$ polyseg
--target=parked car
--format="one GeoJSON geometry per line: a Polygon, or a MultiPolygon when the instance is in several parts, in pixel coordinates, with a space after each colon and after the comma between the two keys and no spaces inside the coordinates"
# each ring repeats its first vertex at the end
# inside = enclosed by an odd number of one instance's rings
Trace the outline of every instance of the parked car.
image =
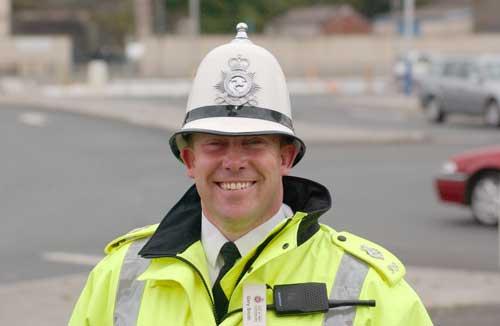
{"type": "Polygon", "coordinates": [[[430,73],[421,80],[419,91],[419,99],[425,115],[428,120],[435,123],[440,123],[444,121],[447,115],[456,113],[474,115],[482,115],[485,123],[490,126],[500,127],[500,56],[484,55],[476,57],[454,57],[442,58],[433,62],[430,73]]]}
{"type": "Polygon", "coordinates": [[[467,152],[454,156],[443,164],[441,173],[435,180],[435,185],[440,199],[445,202],[454,203],[471,207],[473,215],[478,222],[488,225],[497,225],[500,218],[500,146],[483,148],[467,152]]]}

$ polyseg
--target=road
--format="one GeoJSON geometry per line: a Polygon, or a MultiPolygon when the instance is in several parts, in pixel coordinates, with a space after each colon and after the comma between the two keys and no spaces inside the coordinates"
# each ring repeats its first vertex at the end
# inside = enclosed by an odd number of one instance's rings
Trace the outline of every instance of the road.
{"type": "MultiPolygon", "coordinates": [[[[448,116],[447,123],[438,126],[427,123],[413,107],[410,111],[405,107],[409,102],[397,97],[389,101],[381,97],[371,96],[339,96],[335,94],[324,94],[320,95],[292,95],[291,100],[294,119],[321,125],[347,126],[366,127],[371,129],[386,128],[427,131],[438,138],[441,142],[465,144],[474,144],[478,141],[483,142],[488,142],[487,138],[500,139],[500,135],[497,130],[485,129],[480,118],[476,117],[448,116]],[[470,131],[477,133],[469,143],[467,135],[470,131]]],[[[148,102],[177,107],[184,107],[187,100],[185,96],[168,98],[147,98],[148,102]]],[[[138,100],[144,101],[143,97],[138,100]]]]}
{"type": "MultiPolygon", "coordinates": [[[[179,196],[179,189],[186,189],[191,182],[181,171],[181,165],[171,157],[168,146],[168,131],[141,128],[117,122],[54,112],[38,112],[32,108],[0,110],[0,142],[3,152],[0,172],[3,225],[0,237],[0,256],[11,263],[0,271],[0,283],[84,271],[89,268],[77,264],[55,263],[50,258],[56,253],[74,253],[100,255],[104,246],[111,238],[138,226],[158,222],[179,196]]],[[[384,111],[375,116],[376,108],[360,108],[349,116],[344,107],[324,108],[332,102],[321,98],[315,98],[316,108],[309,107],[305,99],[295,99],[298,120],[316,119],[322,106],[327,120],[344,124],[368,125],[371,113],[373,126],[382,120],[399,128],[419,128],[432,134],[432,141],[416,144],[370,145],[310,144],[306,158],[294,169],[295,174],[319,180],[332,190],[334,201],[333,209],[321,220],[339,230],[345,229],[383,244],[411,265],[488,270],[495,270],[497,265],[497,234],[495,229],[479,226],[471,220],[469,210],[440,204],[434,194],[432,179],[445,159],[450,155],[472,147],[500,142],[500,131],[481,127],[474,119],[449,124],[443,127],[431,127],[418,116],[384,111]],[[404,116],[398,120],[387,117],[404,116]],[[303,114],[310,109],[314,114],[303,114]]]]}
{"type": "MultiPolygon", "coordinates": [[[[173,159],[168,146],[169,131],[143,128],[124,123],[59,112],[42,112],[30,107],[12,109],[1,107],[0,112],[0,146],[2,153],[0,168],[0,211],[2,218],[0,233],[0,258],[4,262],[0,271],[0,284],[87,272],[90,268],[88,258],[102,256],[102,249],[110,239],[138,226],[158,222],[179,197],[179,189],[186,189],[190,184],[179,163],[173,159]]],[[[432,184],[432,178],[448,155],[478,146],[500,143],[500,131],[483,127],[478,119],[454,118],[445,126],[430,126],[417,113],[400,110],[385,110],[378,101],[352,104],[323,96],[312,97],[295,97],[292,101],[295,107],[295,119],[315,125],[329,123],[331,127],[342,126],[377,129],[388,128],[423,131],[431,137],[423,143],[374,145],[309,143],[306,158],[294,169],[294,174],[320,181],[331,189],[333,196],[333,209],[321,219],[338,230],[348,230],[384,245],[409,265],[485,270],[497,270],[497,230],[476,225],[467,209],[440,204],[436,199],[432,184]]],[[[473,320],[476,325],[494,325],[498,318],[497,307],[469,307],[455,309],[431,311],[435,323],[441,325],[464,325],[473,320]]],[[[151,99],[173,105],[181,99],[151,99]]]]}

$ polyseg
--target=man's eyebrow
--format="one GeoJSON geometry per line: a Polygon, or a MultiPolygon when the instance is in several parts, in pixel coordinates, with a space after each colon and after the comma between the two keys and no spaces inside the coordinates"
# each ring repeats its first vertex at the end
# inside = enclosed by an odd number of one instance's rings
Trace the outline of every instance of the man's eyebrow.
{"type": "Polygon", "coordinates": [[[214,136],[207,137],[202,140],[203,143],[214,141],[224,141],[224,138],[220,137],[214,135],[214,136]]]}

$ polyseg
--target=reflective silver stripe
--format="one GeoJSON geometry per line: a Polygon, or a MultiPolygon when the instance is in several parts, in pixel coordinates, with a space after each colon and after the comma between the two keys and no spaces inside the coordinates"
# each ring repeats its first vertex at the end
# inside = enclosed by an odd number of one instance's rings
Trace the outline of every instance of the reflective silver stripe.
{"type": "MultiPolygon", "coordinates": [[[[358,300],[369,268],[366,264],[348,253],[344,253],[338,269],[330,296],[329,300],[358,300]]],[[[353,324],[356,313],[356,307],[343,307],[329,310],[325,317],[324,325],[331,326],[352,326],[353,324]]]]}
{"type": "Polygon", "coordinates": [[[123,261],[121,269],[119,282],[115,304],[114,315],[114,326],[129,326],[136,325],[140,307],[144,286],[144,281],[138,281],[135,279],[144,272],[149,265],[150,261],[139,256],[138,253],[145,244],[148,238],[133,242],[128,249],[123,261]]]}

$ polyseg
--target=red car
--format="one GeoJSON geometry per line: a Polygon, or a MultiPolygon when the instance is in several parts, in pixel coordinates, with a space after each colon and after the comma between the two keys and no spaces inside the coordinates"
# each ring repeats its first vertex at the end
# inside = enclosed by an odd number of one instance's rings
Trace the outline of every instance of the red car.
{"type": "Polygon", "coordinates": [[[443,165],[441,173],[435,180],[435,185],[441,201],[456,203],[471,207],[472,212],[477,221],[483,224],[490,225],[497,225],[500,218],[500,146],[496,146],[465,152],[453,157],[443,165]]]}

